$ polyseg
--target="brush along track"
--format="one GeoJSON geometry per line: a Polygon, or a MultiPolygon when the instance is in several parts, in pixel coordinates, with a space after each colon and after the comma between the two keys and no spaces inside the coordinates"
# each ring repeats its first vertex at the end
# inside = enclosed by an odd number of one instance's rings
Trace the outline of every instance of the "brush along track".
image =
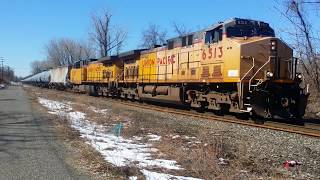
{"type": "Polygon", "coordinates": [[[202,118],[204,119],[217,121],[231,123],[259,128],[264,128],[273,130],[286,132],[315,137],[320,138],[320,124],[313,124],[297,125],[285,123],[270,121],[266,121],[262,124],[256,124],[258,123],[252,120],[242,120],[235,118],[231,118],[214,115],[213,113],[206,113],[190,112],[190,111],[171,108],[166,107],[162,107],[155,105],[147,104],[140,104],[133,102],[128,101],[124,101],[117,99],[112,99],[112,101],[114,101],[120,104],[133,107],[151,110],[162,112],[175,114],[180,115],[191,117],[202,118]]]}
{"type": "MultiPolygon", "coordinates": [[[[156,105],[148,104],[142,104],[136,101],[133,101],[121,99],[114,99],[109,97],[108,100],[114,102],[124,105],[137,108],[144,109],[152,110],[162,112],[169,113],[186,116],[191,117],[201,118],[209,120],[224,122],[231,123],[253,127],[260,128],[264,128],[273,130],[286,132],[320,138],[320,124],[314,124],[296,125],[272,121],[266,121],[262,124],[258,124],[252,120],[241,120],[234,117],[224,117],[215,115],[209,112],[205,113],[192,112],[175,108],[164,107],[156,105]]],[[[64,91],[73,94],[79,94],[74,92],[70,91],[64,91]]],[[[101,98],[100,96],[95,98],[101,98]]]]}

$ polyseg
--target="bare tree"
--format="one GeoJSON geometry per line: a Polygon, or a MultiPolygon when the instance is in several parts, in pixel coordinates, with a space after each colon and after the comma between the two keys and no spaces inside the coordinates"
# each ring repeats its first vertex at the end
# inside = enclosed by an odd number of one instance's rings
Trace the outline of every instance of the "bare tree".
{"type": "Polygon", "coordinates": [[[34,74],[38,73],[42,71],[42,68],[40,63],[42,62],[40,61],[35,60],[37,61],[32,61],[30,64],[31,69],[31,73],[34,74]]]}
{"type": "Polygon", "coordinates": [[[40,70],[40,69],[38,61],[33,61],[30,63],[31,73],[31,74],[35,74],[41,71],[40,70]]]}
{"type": "Polygon", "coordinates": [[[191,32],[191,30],[187,28],[184,24],[179,24],[176,22],[172,22],[172,26],[176,34],[180,36],[183,36],[191,32]]]}
{"type": "Polygon", "coordinates": [[[1,71],[0,78],[0,83],[3,82],[7,82],[12,81],[16,79],[16,76],[14,75],[14,71],[11,67],[7,66],[6,66],[1,67],[0,65],[0,73],[1,71]]]}
{"type": "Polygon", "coordinates": [[[146,48],[152,48],[156,45],[161,45],[165,43],[166,41],[166,34],[167,36],[166,30],[161,30],[159,26],[154,24],[149,24],[148,28],[146,29],[142,32],[141,47],[146,48]]]}
{"type": "Polygon", "coordinates": [[[90,34],[92,38],[96,44],[99,49],[99,53],[101,57],[111,55],[114,49],[118,54],[121,49],[126,38],[127,34],[125,31],[118,26],[115,26],[111,24],[112,16],[113,15],[106,11],[103,15],[99,16],[98,15],[94,15],[93,14],[92,19],[94,30],[94,32],[90,34]]]}
{"type": "Polygon", "coordinates": [[[76,61],[85,59],[94,58],[95,54],[93,48],[88,45],[88,43],[76,41],[74,40],[63,38],[64,39],[52,40],[46,45],[47,60],[49,60],[45,63],[55,66],[69,65],[76,61]]]}
{"type": "Polygon", "coordinates": [[[50,41],[45,47],[47,58],[46,60],[40,60],[42,61],[37,60],[30,63],[31,69],[31,73],[34,74],[59,66],[70,65],[77,61],[86,59],[95,58],[95,52],[93,48],[87,43],[85,42],[72,40],[72,39],[63,38],[61,39],[55,39],[50,41]]]}
{"type": "Polygon", "coordinates": [[[30,63],[31,71],[32,74],[36,74],[41,72],[45,70],[47,70],[55,66],[50,62],[47,60],[38,61],[40,60],[34,60],[36,61],[33,61],[30,63]]]}
{"type": "MultiPolygon", "coordinates": [[[[319,50],[320,40],[316,33],[320,31],[319,27],[313,27],[312,25],[311,18],[308,17],[312,11],[305,11],[310,5],[312,6],[316,4],[320,4],[320,1],[315,1],[293,0],[285,0],[285,4],[286,12],[281,12],[286,18],[293,26],[293,31],[289,33],[294,39],[293,45],[295,52],[299,59],[299,63],[301,64],[301,70],[305,73],[306,77],[314,86],[317,91],[320,92],[320,57],[319,50]]],[[[313,10],[313,13],[318,13],[319,8],[318,10],[313,10]]]]}

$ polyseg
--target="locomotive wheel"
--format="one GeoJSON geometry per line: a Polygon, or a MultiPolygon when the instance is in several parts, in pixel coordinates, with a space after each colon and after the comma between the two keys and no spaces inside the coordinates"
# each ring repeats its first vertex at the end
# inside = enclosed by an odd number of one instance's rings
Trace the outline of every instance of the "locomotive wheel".
{"type": "Polygon", "coordinates": [[[220,110],[213,110],[214,114],[220,116],[225,116],[223,115],[228,114],[230,107],[230,105],[224,104],[219,104],[220,108],[221,106],[220,110]]]}
{"type": "Polygon", "coordinates": [[[248,113],[237,113],[236,116],[237,119],[244,120],[249,120],[250,116],[250,114],[248,113]]]}
{"type": "Polygon", "coordinates": [[[256,124],[260,124],[260,125],[264,124],[265,121],[264,118],[263,118],[255,113],[254,111],[251,116],[252,121],[256,124]]]}
{"type": "Polygon", "coordinates": [[[223,109],[219,110],[213,110],[213,113],[216,115],[220,116],[224,116],[224,112],[221,110],[223,109]]]}
{"type": "Polygon", "coordinates": [[[195,110],[200,113],[204,113],[206,111],[205,102],[200,102],[200,107],[195,110]]]}
{"type": "Polygon", "coordinates": [[[95,86],[90,86],[89,91],[89,95],[92,96],[98,96],[98,94],[95,86]]]}

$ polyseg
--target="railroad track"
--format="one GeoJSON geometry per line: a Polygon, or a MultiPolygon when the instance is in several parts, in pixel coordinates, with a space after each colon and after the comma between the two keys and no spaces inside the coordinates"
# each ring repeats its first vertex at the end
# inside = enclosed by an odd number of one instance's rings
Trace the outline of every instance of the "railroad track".
{"type": "MultiPolygon", "coordinates": [[[[161,112],[170,113],[189,117],[193,117],[216,121],[231,123],[252,127],[269,129],[273,130],[286,132],[298,134],[313,137],[320,138],[320,119],[319,124],[309,123],[302,125],[297,125],[267,120],[263,124],[259,124],[252,120],[243,120],[230,116],[218,116],[214,114],[209,112],[205,113],[193,112],[186,110],[179,109],[166,106],[165,107],[148,103],[149,104],[142,104],[136,101],[133,101],[121,99],[105,98],[109,101],[132,107],[143,109],[153,110],[161,112]]],[[[69,91],[67,92],[75,94],[69,91]]],[[[100,96],[95,98],[101,98],[100,96]]]]}
{"type": "Polygon", "coordinates": [[[205,119],[209,120],[216,121],[231,123],[248,126],[252,127],[269,129],[279,131],[287,132],[292,133],[309,136],[312,137],[320,138],[320,124],[311,124],[297,125],[280,122],[267,120],[262,124],[256,124],[258,123],[252,120],[243,120],[235,118],[229,117],[224,117],[215,115],[212,113],[204,113],[192,112],[185,110],[170,108],[166,107],[162,107],[155,105],[147,104],[147,106],[142,104],[128,101],[124,101],[119,99],[111,99],[111,101],[114,101],[120,104],[132,107],[140,108],[144,109],[153,110],[161,112],[170,113],[180,115],[205,119]]]}

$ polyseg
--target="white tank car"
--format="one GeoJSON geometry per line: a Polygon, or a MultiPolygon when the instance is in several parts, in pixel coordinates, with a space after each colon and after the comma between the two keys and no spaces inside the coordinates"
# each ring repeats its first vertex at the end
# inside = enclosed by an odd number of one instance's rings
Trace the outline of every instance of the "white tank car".
{"type": "Polygon", "coordinates": [[[39,86],[47,87],[49,85],[50,79],[50,71],[48,70],[49,71],[44,71],[40,73],[34,75],[30,77],[23,80],[22,81],[22,82],[27,83],[33,84],[39,86]]]}
{"type": "Polygon", "coordinates": [[[67,87],[69,80],[69,67],[67,66],[63,66],[65,67],[58,67],[50,70],[51,78],[50,82],[50,86],[53,86],[55,88],[63,88],[67,87]]]}

